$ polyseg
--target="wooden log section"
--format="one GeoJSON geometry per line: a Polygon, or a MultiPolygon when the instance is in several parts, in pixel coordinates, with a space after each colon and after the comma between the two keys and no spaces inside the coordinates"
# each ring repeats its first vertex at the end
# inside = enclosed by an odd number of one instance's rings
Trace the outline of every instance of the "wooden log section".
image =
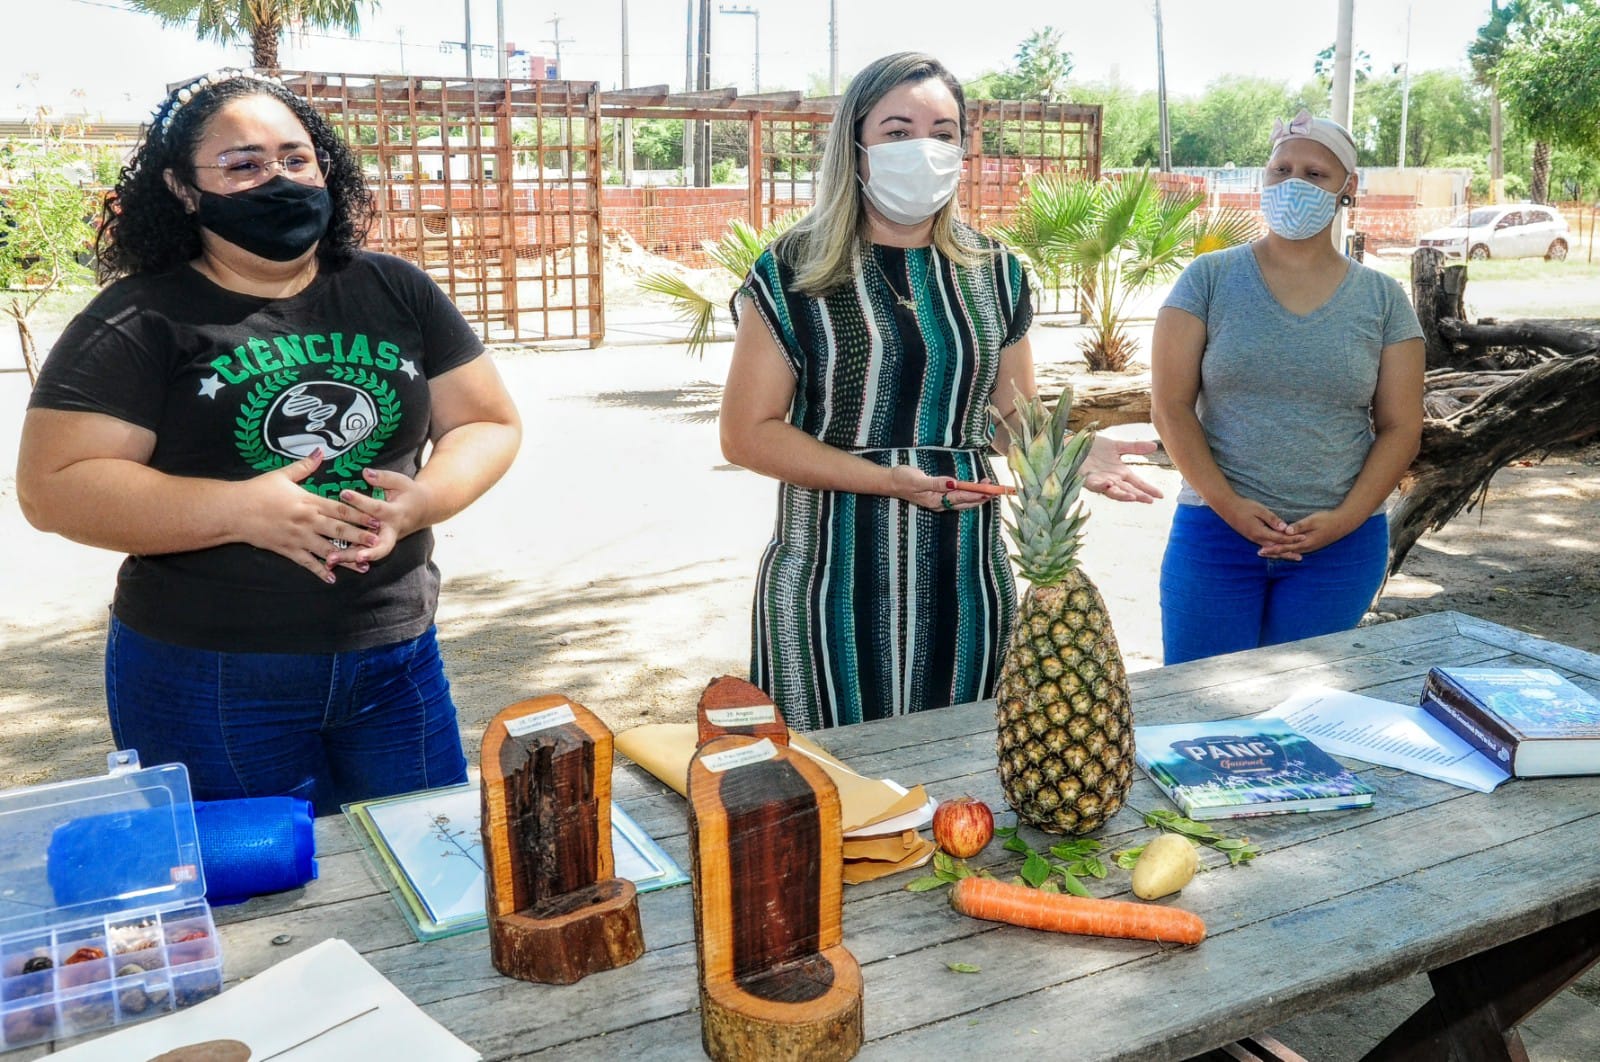
{"type": "Polygon", "coordinates": [[[492,964],[504,975],[530,981],[568,985],[594,972],[629,964],[645,951],[634,883],[615,876],[610,814],[613,737],[606,725],[584,707],[558,694],[520,702],[501,711],[485,730],[480,761],[483,846],[486,860],[485,896],[492,964]]]}
{"type": "Polygon", "coordinates": [[[862,982],[859,965],[842,944],[842,837],[838,791],[820,768],[804,756],[762,738],[728,736],[715,738],[699,748],[689,768],[690,833],[703,1047],[712,1060],[822,1062],[853,1058],[863,1041],[862,982]]]}
{"type": "Polygon", "coordinates": [[[697,713],[698,730],[697,744],[702,745],[715,737],[733,735],[770,738],[776,745],[789,745],[789,731],[774,702],[758,687],[748,681],[731,676],[722,676],[710,682],[700,698],[697,713]]]}

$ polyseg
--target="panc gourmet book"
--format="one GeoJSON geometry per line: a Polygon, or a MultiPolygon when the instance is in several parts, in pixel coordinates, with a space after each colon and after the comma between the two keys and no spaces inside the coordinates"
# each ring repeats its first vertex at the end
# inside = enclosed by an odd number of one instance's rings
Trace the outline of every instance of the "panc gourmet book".
{"type": "Polygon", "coordinates": [[[1189,818],[1200,820],[1242,816],[1369,807],[1374,790],[1304,736],[1279,719],[1255,717],[1201,723],[1139,726],[1135,728],[1136,762],[1189,818]]]}

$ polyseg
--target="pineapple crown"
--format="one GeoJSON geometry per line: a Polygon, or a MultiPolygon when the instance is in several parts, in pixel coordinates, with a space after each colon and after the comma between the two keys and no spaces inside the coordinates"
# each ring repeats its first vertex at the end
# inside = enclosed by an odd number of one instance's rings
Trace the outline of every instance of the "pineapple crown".
{"type": "Polygon", "coordinates": [[[1017,481],[1017,493],[1010,501],[1010,517],[1006,527],[1017,550],[1015,558],[1024,577],[1035,586],[1050,586],[1061,582],[1076,565],[1076,555],[1081,542],[1082,528],[1088,516],[1079,501],[1084,479],[1083,467],[1095,434],[1089,427],[1069,435],[1068,425],[1072,404],[1071,388],[1064,391],[1052,409],[1037,397],[1016,396],[1014,417],[1004,417],[997,408],[990,407],[995,418],[1006,424],[1012,436],[1006,459],[1017,481]]]}

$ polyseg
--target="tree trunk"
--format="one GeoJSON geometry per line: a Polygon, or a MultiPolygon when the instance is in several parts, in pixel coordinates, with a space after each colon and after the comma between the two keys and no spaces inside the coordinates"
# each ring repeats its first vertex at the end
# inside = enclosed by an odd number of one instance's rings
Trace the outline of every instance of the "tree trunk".
{"type": "Polygon", "coordinates": [[[1410,549],[1424,532],[1441,528],[1459,512],[1473,504],[1498,469],[1525,455],[1545,451],[1556,444],[1581,441],[1600,433],[1594,412],[1600,401],[1600,353],[1591,352],[1583,356],[1552,359],[1510,377],[1452,415],[1424,422],[1421,450],[1401,483],[1401,499],[1390,513],[1390,574],[1398,572],[1410,549]]]}
{"type": "Polygon", "coordinates": [[[1502,140],[1503,119],[1501,102],[1497,92],[1491,90],[1490,132],[1491,136],[1490,171],[1491,188],[1490,203],[1499,202],[1501,185],[1504,175],[1502,140]]]}
{"type": "Polygon", "coordinates": [[[1454,347],[1441,331],[1441,322],[1448,319],[1461,319],[1465,318],[1464,293],[1467,278],[1465,264],[1446,267],[1443,253],[1431,248],[1423,248],[1415,252],[1412,259],[1412,288],[1413,302],[1424,333],[1426,369],[1436,369],[1454,365],[1457,354],[1454,347]]]}
{"type": "Polygon", "coordinates": [[[35,339],[23,316],[16,316],[15,319],[22,351],[25,368],[29,377],[30,388],[36,384],[40,369],[40,365],[35,339]]]}
{"type": "Polygon", "coordinates": [[[1540,204],[1548,204],[1548,190],[1551,161],[1551,146],[1548,142],[1540,140],[1534,142],[1529,191],[1529,197],[1532,202],[1540,204]]]}
{"type": "Polygon", "coordinates": [[[251,30],[252,48],[252,62],[255,68],[262,71],[276,71],[279,66],[279,44],[282,28],[281,20],[268,13],[265,18],[259,20],[251,30]]]}

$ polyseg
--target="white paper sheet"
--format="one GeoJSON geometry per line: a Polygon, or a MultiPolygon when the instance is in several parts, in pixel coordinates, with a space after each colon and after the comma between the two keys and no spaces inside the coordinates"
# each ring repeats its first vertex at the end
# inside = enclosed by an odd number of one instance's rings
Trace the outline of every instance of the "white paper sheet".
{"type": "Polygon", "coordinates": [[[1311,739],[1324,751],[1406,771],[1481,792],[1490,792],[1510,776],[1418,705],[1399,704],[1320,686],[1301,690],[1262,715],[1280,718],[1311,739]]]}
{"type": "Polygon", "coordinates": [[[50,1056],[63,1062],[143,1062],[174,1048],[219,1039],[241,1041],[250,1047],[252,1059],[288,1062],[348,1062],[352,1059],[427,1059],[431,1062],[477,1062],[482,1056],[428,1016],[341,939],[326,940],[193,1007],[142,1024],[132,1025],[50,1056]]]}

